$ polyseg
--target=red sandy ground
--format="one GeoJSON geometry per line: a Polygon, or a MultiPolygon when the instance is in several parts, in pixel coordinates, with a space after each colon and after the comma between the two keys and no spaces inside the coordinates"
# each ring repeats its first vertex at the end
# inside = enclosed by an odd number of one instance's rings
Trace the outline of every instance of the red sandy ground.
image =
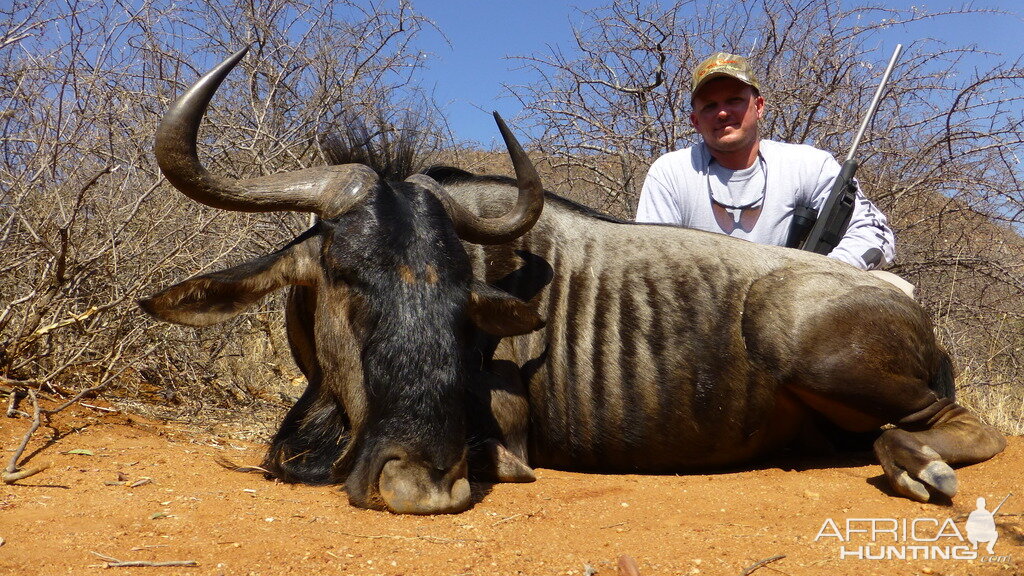
{"type": "MultiPolygon", "coordinates": [[[[742,575],[760,560],[784,556],[751,571],[763,575],[1024,574],[1024,438],[1011,438],[1008,449],[993,460],[960,470],[960,492],[952,506],[924,505],[887,495],[880,482],[880,467],[861,457],[773,462],[760,469],[712,475],[652,476],[582,474],[540,469],[537,483],[477,488],[483,499],[467,512],[452,516],[410,517],[352,508],[339,488],[284,485],[220,468],[213,460],[218,454],[239,462],[258,463],[264,446],[119,414],[106,414],[82,408],[57,418],[54,429],[41,428],[29,450],[32,464],[53,463],[45,472],[0,490],[0,574],[39,575],[67,574],[336,575],[550,575],[617,574],[616,558],[624,553],[636,559],[642,575],[742,575]],[[1014,491],[998,514],[997,561],[839,559],[844,545],[853,548],[871,542],[861,533],[845,544],[832,535],[815,539],[829,518],[843,531],[849,518],[875,518],[952,520],[961,534],[977,496],[986,496],[990,508],[1014,491]],[[197,567],[105,568],[101,555],[123,561],[196,561],[197,567]]],[[[28,420],[0,418],[4,464],[27,427],[28,420]]],[[[934,524],[922,524],[926,536],[935,535],[934,524]]],[[[941,542],[959,544],[953,536],[941,542]]]]}

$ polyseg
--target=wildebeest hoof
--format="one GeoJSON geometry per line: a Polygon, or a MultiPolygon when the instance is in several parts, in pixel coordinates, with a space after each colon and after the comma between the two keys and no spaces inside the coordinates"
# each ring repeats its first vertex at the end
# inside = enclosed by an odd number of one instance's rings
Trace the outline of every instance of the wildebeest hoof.
{"type": "Polygon", "coordinates": [[[524,482],[532,482],[536,480],[536,475],[532,468],[521,459],[515,455],[502,444],[496,440],[491,439],[486,442],[486,455],[491,461],[493,468],[493,479],[499,482],[519,483],[524,482]]]}
{"type": "Polygon", "coordinates": [[[957,479],[954,471],[949,465],[942,461],[933,461],[926,465],[921,471],[916,479],[905,470],[901,470],[893,481],[893,487],[900,494],[916,501],[926,502],[931,499],[932,491],[938,492],[947,497],[952,498],[957,490],[957,479]]]}
{"type": "Polygon", "coordinates": [[[929,463],[919,475],[919,478],[934,489],[947,497],[951,498],[956,494],[957,488],[957,478],[953,469],[946,463],[940,460],[929,463]]]}
{"type": "Polygon", "coordinates": [[[906,470],[900,472],[893,482],[894,489],[900,494],[911,499],[921,502],[927,502],[930,498],[930,494],[924,484],[912,478],[906,470]]]}

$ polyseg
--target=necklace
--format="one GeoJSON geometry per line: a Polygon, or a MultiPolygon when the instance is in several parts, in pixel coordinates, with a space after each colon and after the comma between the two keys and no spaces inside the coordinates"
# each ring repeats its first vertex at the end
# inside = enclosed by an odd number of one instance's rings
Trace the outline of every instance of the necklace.
{"type": "MultiPolygon", "coordinates": [[[[705,173],[708,195],[712,205],[712,211],[723,230],[727,234],[731,234],[734,230],[739,229],[749,232],[757,221],[767,192],[767,165],[759,150],[757,157],[758,165],[763,181],[761,193],[751,201],[737,204],[731,201],[726,201],[717,197],[711,181],[711,158],[703,157],[706,161],[705,168],[705,173]]],[[[725,193],[729,192],[728,183],[725,183],[725,193]]],[[[708,153],[705,147],[702,151],[702,156],[708,153]]]]}

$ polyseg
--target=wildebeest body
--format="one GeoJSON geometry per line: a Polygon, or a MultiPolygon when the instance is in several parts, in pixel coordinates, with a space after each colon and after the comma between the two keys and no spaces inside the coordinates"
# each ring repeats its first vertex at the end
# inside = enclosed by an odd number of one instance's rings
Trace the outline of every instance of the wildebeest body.
{"type": "MultiPolygon", "coordinates": [[[[985,459],[1002,449],[1003,438],[940,394],[953,389],[948,355],[936,344],[929,317],[917,303],[889,283],[843,263],[802,251],[758,245],[720,235],[672,227],[619,222],[549,194],[544,213],[531,231],[509,245],[468,248],[477,275],[535,305],[548,323],[543,331],[501,340],[482,338],[481,363],[497,367],[507,362],[518,367],[520,399],[503,392],[491,401],[497,433],[518,426],[502,415],[505,406],[525,401],[529,406],[528,439],[504,438],[511,446],[528,446],[521,455],[532,465],[563,468],[649,472],[706,469],[740,463],[768,454],[811,433],[822,416],[847,431],[868,431],[893,422],[913,429],[940,425],[943,418],[957,420],[956,448],[947,450],[947,461],[963,463],[985,459]]],[[[439,171],[436,175],[460,201],[486,214],[507,206],[508,180],[439,171]]],[[[949,444],[932,434],[930,443],[949,444]]]]}

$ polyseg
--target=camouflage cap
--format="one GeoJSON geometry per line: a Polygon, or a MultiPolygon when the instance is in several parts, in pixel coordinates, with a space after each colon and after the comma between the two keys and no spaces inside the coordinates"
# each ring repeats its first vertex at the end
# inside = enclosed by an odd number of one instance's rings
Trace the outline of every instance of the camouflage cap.
{"type": "Polygon", "coordinates": [[[706,59],[694,70],[692,78],[691,92],[695,93],[707,82],[718,77],[732,77],[751,86],[760,92],[760,86],[746,58],[736,55],[723,52],[717,52],[706,59]]]}

